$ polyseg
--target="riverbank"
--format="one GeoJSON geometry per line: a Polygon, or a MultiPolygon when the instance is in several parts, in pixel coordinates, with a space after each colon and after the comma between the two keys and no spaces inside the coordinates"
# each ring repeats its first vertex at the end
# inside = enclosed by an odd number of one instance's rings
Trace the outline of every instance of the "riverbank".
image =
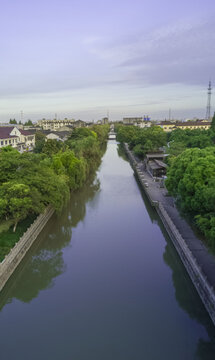
{"type": "Polygon", "coordinates": [[[139,180],[141,186],[150,201],[151,205],[155,207],[171,239],[199,295],[209,314],[214,325],[215,325],[215,279],[214,275],[215,267],[215,259],[202,242],[198,239],[189,225],[180,215],[174,203],[174,199],[168,195],[166,188],[160,188],[160,186],[148,173],[144,168],[142,162],[137,160],[129,149],[126,143],[124,147],[132,166],[139,180]]]}
{"type": "Polygon", "coordinates": [[[4,259],[0,264],[0,291],[1,291],[12,274],[34,242],[39,234],[53,214],[55,210],[50,205],[44,212],[37,217],[33,223],[11,250],[9,254],[6,255],[4,259]]]}

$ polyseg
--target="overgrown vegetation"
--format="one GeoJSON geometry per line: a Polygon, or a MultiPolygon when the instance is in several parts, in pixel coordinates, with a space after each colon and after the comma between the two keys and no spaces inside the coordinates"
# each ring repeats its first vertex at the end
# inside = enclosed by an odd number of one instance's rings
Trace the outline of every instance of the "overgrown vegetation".
{"type": "Polygon", "coordinates": [[[184,214],[188,215],[196,225],[199,230],[204,234],[207,242],[211,249],[215,250],[215,145],[215,115],[214,115],[211,126],[209,130],[202,130],[198,129],[192,130],[185,130],[177,129],[165,135],[159,127],[146,129],[139,129],[133,126],[128,126],[118,125],[116,128],[118,141],[123,142],[127,142],[136,155],[143,159],[147,151],[154,151],[161,146],[166,145],[165,149],[169,155],[167,161],[169,165],[167,175],[166,186],[169,193],[177,199],[177,203],[184,214]]]}
{"type": "Polygon", "coordinates": [[[129,126],[119,125],[115,127],[117,134],[117,140],[122,143],[124,142],[128,143],[130,149],[133,150],[134,154],[143,159],[147,152],[153,152],[159,150],[160,147],[166,145],[166,140],[167,134],[163,130],[163,129],[158,126],[152,126],[148,128],[143,128],[141,129],[135,126],[129,126]]]}
{"type": "Polygon", "coordinates": [[[215,252],[215,145],[215,114],[211,126],[209,130],[175,130],[169,134],[169,152],[170,156],[168,161],[170,165],[167,174],[166,186],[168,190],[177,200],[179,205],[183,212],[191,217],[200,231],[204,234],[208,244],[215,252]]]}
{"type": "MultiPolygon", "coordinates": [[[[37,138],[35,153],[25,153],[21,154],[16,150],[11,147],[2,148],[0,152],[0,221],[13,221],[13,232],[15,232],[19,223],[28,217],[35,216],[43,211],[47,205],[51,205],[58,211],[60,211],[64,203],[70,196],[70,192],[80,188],[99,164],[102,154],[101,145],[106,141],[109,127],[105,126],[94,126],[90,129],[84,128],[80,128],[76,129],[72,132],[70,137],[65,143],[52,140],[45,141],[43,136],[40,133],[37,138]]],[[[14,240],[8,240],[8,233],[1,233],[0,242],[0,260],[14,244],[14,240]]]]}

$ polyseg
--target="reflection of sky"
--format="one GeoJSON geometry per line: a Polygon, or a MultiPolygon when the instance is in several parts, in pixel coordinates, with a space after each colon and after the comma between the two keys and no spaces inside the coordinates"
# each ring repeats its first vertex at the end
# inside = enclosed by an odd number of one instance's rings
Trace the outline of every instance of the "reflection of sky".
{"type": "Polygon", "coordinates": [[[196,0],[184,1],[156,0],[146,1],[138,0],[101,1],[38,0],[37,2],[22,0],[9,2],[5,0],[1,1],[1,15],[0,28],[2,36],[0,40],[1,52],[1,104],[0,121],[14,116],[20,119],[20,111],[24,110],[24,119],[54,116],[55,111],[60,116],[72,116],[90,120],[105,116],[108,108],[113,119],[117,119],[127,115],[141,115],[147,112],[155,117],[168,116],[168,109],[172,107],[173,115],[183,117],[194,115],[204,116],[205,111],[207,82],[214,72],[213,62],[215,53],[214,42],[215,34],[214,16],[215,6],[211,0],[196,0]]]}
{"type": "Polygon", "coordinates": [[[214,359],[208,355],[214,354],[214,330],[185,270],[171,242],[166,242],[163,231],[154,220],[159,218],[152,209],[150,217],[143,202],[129,163],[117,155],[117,143],[110,141],[98,174],[100,185],[95,178],[94,183],[73,194],[71,200],[60,215],[52,217],[2,292],[0,298],[0,334],[1,359],[50,359],[101,360],[162,359],[214,359]],[[11,338],[16,339],[16,346],[11,346],[11,338]]]}

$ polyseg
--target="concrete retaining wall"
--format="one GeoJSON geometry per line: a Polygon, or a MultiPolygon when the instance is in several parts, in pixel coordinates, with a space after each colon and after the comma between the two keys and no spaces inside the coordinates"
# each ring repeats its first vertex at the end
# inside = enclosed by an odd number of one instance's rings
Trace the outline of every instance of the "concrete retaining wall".
{"type": "Polygon", "coordinates": [[[188,273],[203,303],[210,316],[212,321],[215,326],[215,292],[213,287],[209,283],[207,279],[201,270],[201,268],[197,262],[191,251],[188,247],[185,241],[166,211],[163,206],[161,202],[152,200],[145,184],[144,177],[134,156],[125,143],[124,147],[132,166],[139,180],[142,187],[150,202],[152,206],[154,206],[164,225],[188,273]]]}
{"type": "Polygon", "coordinates": [[[0,291],[2,290],[8,280],[27,252],[30,248],[37,237],[45,225],[51,217],[55,211],[52,207],[48,207],[42,215],[41,213],[30,227],[23,235],[20,239],[11,250],[10,252],[0,264],[0,291]]]}

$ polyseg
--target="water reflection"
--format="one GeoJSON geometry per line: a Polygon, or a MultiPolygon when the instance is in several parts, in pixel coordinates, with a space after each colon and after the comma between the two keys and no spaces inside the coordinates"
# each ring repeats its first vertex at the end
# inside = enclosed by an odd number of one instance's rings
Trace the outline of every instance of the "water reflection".
{"type": "Polygon", "coordinates": [[[86,212],[86,205],[95,195],[99,191],[100,185],[99,180],[94,180],[91,184],[89,183],[80,190],[72,194],[71,201],[68,202],[64,208],[61,214],[53,216],[17,269],[10,279],[1,293],[0,300],[0,309],[1,309],[14,298],[16,298],[24,302],[30,302],[33,298],[37,297],[40,291],[53,286],[55,278],[64,272],[66,268],[62,257],[64,248],[69,245],[72,237],[72,228],[76,227],[79,222],[84,219],[86,212]]]}
{"type": "MultiPolygon", "coordinates": [[[[206,312],[202,302],[197,294],[195,289],[193,285],[191,284],[189,276],[185,271],[181,272],[181,261],[178,256],[174,247],[170,239],[167,239],[167,243],[163,257],[166,264],[171,268],[172,272],[172,277],[175,290],[175,297],[180,307],[184,310],[189,314],[190,318],[195,319],[199,323],[203,325],[207,331],[210,341],[199,338],[196,353],[198,359],[210,360],[214,358],[215,350],[214,327],[209,317],[206,312]]],[[[161,224],[161,228],[163,227],[161,224]]]]}
{"type": "MultiPolygon", "coordinates": [[[[209,340],[206,340],[200,337],[197,343],[195,358],[203,360],[211,360],[215,358],[215,349],[214,326],[207,313],[202,302],[190,280],[189,276],[183,266],[174,246],[165,229],[156,211],[151,205],[141,186],[137,177],[135,177],[139,188],[146,208],[152,223],[157,223],[161,230],[166,241],[165,250],[163,254],[163,258],[165,262],[172,271],[172,278],[175,291],[175,297],[181,309],[182,309],[188,314],[190,318],[195,320],[205,328],[207,332],[209,340]]],[[[126,156],[123,148],[118,147],[118,155],[124,158],[126,156]]]]}
{"type": "Polygon", "coordinates": [[[125,152],[124,148],[122,144],[118,144],[117,148],[117,152],[119,157],[124,158],[122,159],[128,162],[128,158],[125,152]]]}

